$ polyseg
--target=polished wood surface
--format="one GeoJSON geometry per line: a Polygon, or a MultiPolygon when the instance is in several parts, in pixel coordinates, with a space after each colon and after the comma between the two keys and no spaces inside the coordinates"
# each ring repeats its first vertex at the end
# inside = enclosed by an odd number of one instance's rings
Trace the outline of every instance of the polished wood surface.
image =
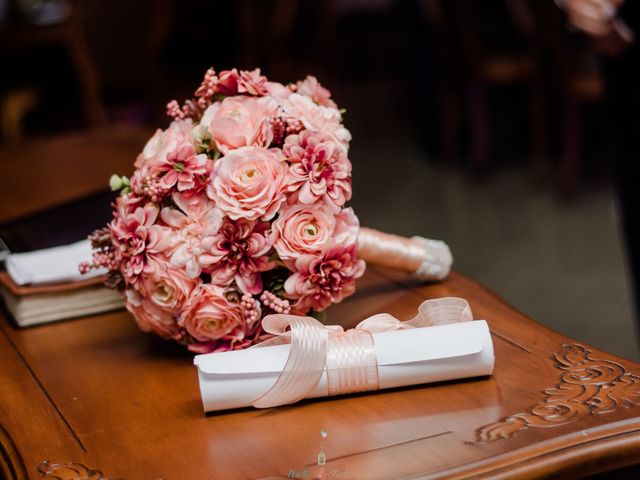
{"type": "Polygon", "coordinates": [[[315,473],[320,448],[327,454],[326,479],[332,471],[344,478],[409,478],[542,477],[553,473],[571,477],[628,466],[640,459],[640,365],[591,348],[543,327],[519,313],[477,283],[455,272],[445,283],[429,285],[412,284],[386,272],[370,269],[353,297],[329,310],[329,321],[349,326],[366,316],[383,310],[407,319],[423,299],[454,295],[468,298],[476,318],[488,320],[496,353],[495,373],[489,377],[302,402],[292,406],[263,410],[247,409],[203,415],[192,356],[175,345],[138,331],[130,315],[124,311],[22,330],[15,329],[3,318],[0,322],[0,399],[1,449],[9,455],[16,478],[112,478],[137,479],[276,478],[315,473]],[[326,440],[320,437],[321,429],[328,433],[326,440]]]}
{"type": "MultiPolygon", "coordinates": [[[[0,479],[75,479],[178,480],[313,477],[321,449],[326,455],[325,478],[391,479],[404,478],[534,478],[552,475],[570,478],[626,467],[640,461],[640,366],[563,336],[531,320],[470,279],[454,272],[446,282],[428,285],[413,283],[403,276],[371,268],[360,281],[355,295],[328,310],[328,321],[349,327],[370,314],[386,311],[402,319],[412,316],[422,299],[461,295],[469,301],[476,318],[488,320],[497,357],[493,376],[304,402],[291,406],[262,410],[249,409],[203,415],[193,357],[180,346],[140,332],[126,310],[19,330],[0,314],[0,479]]],[[[0,150],[0,222],[55,203],[81,196],[103,187],[111,171],[126,175],[147,134],[126,128],[34,142],[21,150],[0,150]]]]}
{"type": "Polygon", "coordinates": [[[133,126],[113,126],[29,141],[21,144],[0,146],[0,222],[5,222],[47,207],[86,196],[107,188],[110,176],[114,173],[129,176],[133,170],[133,161],[153,132],[151,129],[133,126]]]}

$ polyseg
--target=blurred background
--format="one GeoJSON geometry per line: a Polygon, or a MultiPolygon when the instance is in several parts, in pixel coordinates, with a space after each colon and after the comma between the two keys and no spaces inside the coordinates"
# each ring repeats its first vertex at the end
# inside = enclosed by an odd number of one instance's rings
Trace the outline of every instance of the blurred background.
{"type": "Polygon", "coordinates": [[[346,111],[344,122],[354,135],[349,155],[354,167],[354,198],[351,202],[363,225],[407,235],[418,234],[447,241],[455,256],[454,268],[489,287],[519,310],[565,334],[623,356],[639,360],[630,254],[625,239],[616,178],[616,123],[607,65],[632,47],[632,35],[623,29],[595,34],[569,16],[565,2],[549,0],[240,0],[232,2],[196,0],[137,0],[129,3],[100,0],[0,0],[0,188],[12,190],[17,205],[0,207],[0,222],[106,186],[110,173],[131,174],[134,159],[153,130],[169,125],[164,109],[169,100],[190,98],[207,68],[260,68],[268,78],[285,83],[314,74],[346,111]],[[64,183],[68,175],[87,177],[82,186],[33,195],[33,189],[50,182],[64,183]],[[39,178],[38,164],[59,163],[59,178],[39,178]]]}

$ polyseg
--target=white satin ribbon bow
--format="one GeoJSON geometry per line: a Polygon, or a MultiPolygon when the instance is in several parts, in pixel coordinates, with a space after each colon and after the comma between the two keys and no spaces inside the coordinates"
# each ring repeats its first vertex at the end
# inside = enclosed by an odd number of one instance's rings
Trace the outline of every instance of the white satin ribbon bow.
{"type": "Polygon", "coordinates": [[[442,299],[426,300],[419,306],[417,315],[410,320],[403,322],[386,313],[378,314],[361,321],[355,328],[345,331],[340,325],[324,325],[314,318],[280,314],[268,315],[262,320],[263,330],[276,336],[251,348],[256,348],[291,342],[291,349],[284,368],[272,387],[252,403],[255,408],[265,408],[294,403],[305,397],[316,385],[326,369],[327,374],[328,392],[329,396],[378,389],[378,367],[372,333],[377,333],[467,321],[473,320],[468,302],[462,298],[447,297],[442,299]]]}

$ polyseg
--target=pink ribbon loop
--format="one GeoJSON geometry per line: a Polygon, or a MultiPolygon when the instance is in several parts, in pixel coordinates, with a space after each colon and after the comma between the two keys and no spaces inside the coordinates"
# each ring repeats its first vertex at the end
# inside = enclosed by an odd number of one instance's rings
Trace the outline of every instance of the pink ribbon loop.
{"type": "Polygon", "coordinates": [[[365,330],[349,330],[341,334],[331,335],[329,339],[329,346],[326,359],[326,365],[328,389],[328,395],[331,396],[379,389],[378,368],[374,341],[371,333],[365,330]]]}
{"type": "Polygon", "coordinates": [[[323,373],[327,354],[328,330],[319,322],[313,318],[288,315],[269,315],[262,321],[266,332],[284,334],[287,326],[291,328],[291,350],[283,371],[273,386],[252,404],[257,408],[267,408],[273,406],[294,403],[302,399],[317,384],[323,373]]]}
{"type": "Polygon", "coordinates": [[[386,313],[372,316],[359,323],[356,327],[345,332],[341,326],[335,325],[325,326],[314,318],[279,314],[265,316],[262,324],[265,331],[274,335],[274,337],[251,348],[267,346],[291,342],[291,349],[283,370],[272,387],[252,403],[255,408],[265,408],[294,403],[304,398],[318,383],[326,369],[327,375],[327,392],[329,396],[379,389],[378,367],[373,337],[374,333],[468,321],[473,319],[470,307],[466,300],[452,296],[439,299],[424,301],[419,307],[417,315],[409,321],[403,322],[386,313]]]}

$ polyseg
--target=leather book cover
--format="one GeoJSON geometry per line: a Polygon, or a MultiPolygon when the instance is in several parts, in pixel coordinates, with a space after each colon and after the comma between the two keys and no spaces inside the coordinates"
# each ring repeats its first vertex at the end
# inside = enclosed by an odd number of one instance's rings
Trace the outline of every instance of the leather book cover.
{"type": "Polygon", "coordinates": [[[0,242],[5,244],[9,252],[14,253],[25,252],[69,244],[85,238],[95,230],[104,226],[112,219],[112,203],[117,196],[117,192],[103,191],[95,194],[52,207],[47,209],[0,225],[0,242]]]}

